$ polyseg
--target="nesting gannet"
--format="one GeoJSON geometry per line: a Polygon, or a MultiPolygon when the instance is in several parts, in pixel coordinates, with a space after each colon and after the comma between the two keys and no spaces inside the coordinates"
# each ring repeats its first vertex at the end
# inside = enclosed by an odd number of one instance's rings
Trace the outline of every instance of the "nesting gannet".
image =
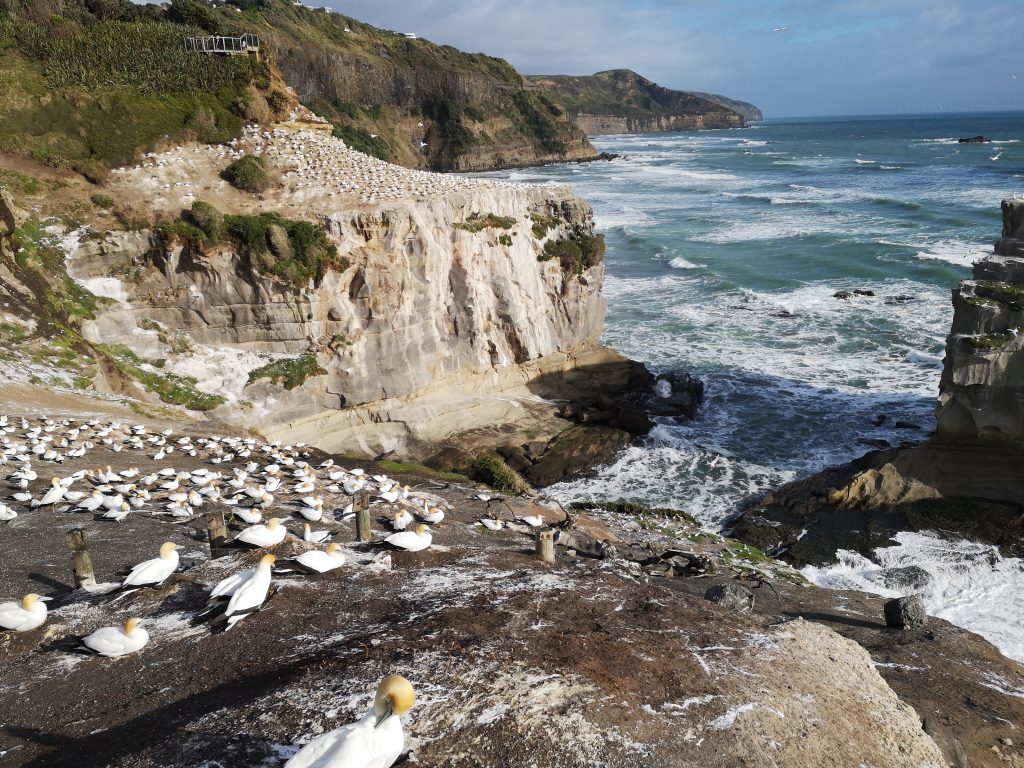
{"type": "Polygon", "coordinates": [[[51,482],[51,487],[41,499],[32,501],[30,506],[35,507],[47,506],[54,504],[62,500],[66,493],[66,487],[61,483],[60,479],[55,477],[51,482]]]}
{"type": "Polygon", "coordinates": [[[161,545],[158,557],[144,561],[134,566],[122,583],[120,590],[127,592],[133,592],[144,587],[155,587],[164,582],[170,575],[176,571],[179,564],[178,546],[172,542],[166,542],[161,545]]]}
{"type": "Polygon", "coordinates": [[[538,515],[531,515],[518,518],[518,520],[532,527],[541,527],[544,523],[544,519],[538,515]]]}
{"type": "Polygon", "coordinates": [[[329,540],[331,536],[331,531],[323,530],[313,531],[308,522],[303,524],[303,541],[311,543],[322,543],[329,540]]]}
{"type": "Polygon", "coordinates": [[[341,550],[341,545],[337,543],[330,543],[325,551],[315,550],[303,553],[289,561],[289,565],[300,571],[307,573],[324,573],[335,569],[345,564],[345,557],[341,550]]]}
{"type": "Polygon", "coordinates": [[[421,520],[429,524],[436,524],[441,522],[444,518],[444,512],[437,508],[431,507],[419,515],[421,520]]]}
{"type": "Polygon", "coordinates": [[[230,629],[234,624],[252,613],[258,611],[267,597],[271,581],[271,569],[276,559],[273,554],[267,554],[262,557],[258,566],[249,578],[236,588],[225,608],[224,615],[227,621],[226,630],[230,629]]]}
{"type": "Polygon", "coordinates": [[[501,530],[503,527],[503,522],[495,518],[480,518],[479,520],[480,524],[490,530],[495,531],[501,530]]]}
{"type": "Polygon", "coordinates": [[[420,551],[429,547],[432,541],[432,536],[427,526],[419,523],[413,531],[403,531],[387,537],[384,541],[391,546],[408,551],[413,552],[420,551]]]}
{"type": "Polygon", "coordinates": [[[285,768],[389,768],[400,755],[404,746],[404,734],[399,716],[409,710],[415,702],[415,692],[410,682],[402,676],[390,675],[382,680],[377,689],[372,707],[360,720],[333,730],[311,741],[285,764],[285,768]]]}
{"type": "Polygon", "coordinates": [[[394,531],[404,531],[414,520],[413,516],[407,509],[399,512],[395,512],[391,524],[394,531]]]}
{"type": "Polygon", "coordinates": [[[137,618],[129,618],[122,627],[104,627],[80,639],[81,649],[89,652],[108,657],[117,657],[140,651],[149,641],[149,633],[139,625],[141,620],[137,618]]]}
{"type": "Polygon", "coordinates": [[[0,603],[0,628],[17,632],[25,632],[41,626],[47,618],[47,608],[45,604],[50,598],[31,593],[24,596],[20,602],[8,602],[0,603]]]}
{"type": "Polygon", "coordinates": [[[235,536],[234,540],[260,548],[273,546],[282,542],[288,534],[287,527],[281,525],[283,518],[269,518],[265,524],[255,525],[245,529],[235,536]]]}
{"type": "Polygon", "coordinates": [[[0,522],[7,522],[15,519],[18,515],[18,513],[5,504],[0,501],[0,522]]]}

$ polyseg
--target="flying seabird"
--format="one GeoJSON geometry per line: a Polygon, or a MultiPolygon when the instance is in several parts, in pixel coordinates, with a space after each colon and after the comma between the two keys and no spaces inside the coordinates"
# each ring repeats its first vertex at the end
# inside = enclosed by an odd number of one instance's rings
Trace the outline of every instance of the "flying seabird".
{"type": "Polygon", "coordinates": [[[361,719],[324,734],[311,741],[285,764],[285,768],[388,768],[397,760],[404,746],[404,734],[399,716],[408,711],[415,703],[415,692],[410,682],[402,676],[390,675],[382,680],[377,689],[372,707],[361,719]]]}
{"type": "Polygon", "coordinates": [[[0,603],[0,628],[17,632],[25,632],[41,626],[47,618],[47,609],[45,602],[52,599],[31,593],[24,596],[20,602],[8,602],[0,603]]]}

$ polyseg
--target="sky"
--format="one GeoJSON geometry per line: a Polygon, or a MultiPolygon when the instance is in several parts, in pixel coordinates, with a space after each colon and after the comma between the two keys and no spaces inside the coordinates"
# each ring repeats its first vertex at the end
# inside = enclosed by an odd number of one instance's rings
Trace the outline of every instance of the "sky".
{"type": "Polygon", "coordinates": [[[718,93],[757,104],[768,117],[818,116],[1004,110],[1024,110],[1024,7],[1019,0],[706,0],[398,0],[326,0],[333,9],[379,27],[415,33],[435,42],[505,58],[524,74],[588,74],[607,69],[630,68],[666,87],[718,93]]]}

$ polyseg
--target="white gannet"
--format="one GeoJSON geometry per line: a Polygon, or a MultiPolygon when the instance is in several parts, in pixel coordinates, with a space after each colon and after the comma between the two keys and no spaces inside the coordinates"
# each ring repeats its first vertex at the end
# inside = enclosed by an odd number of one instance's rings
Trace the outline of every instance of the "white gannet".
{"type": "Polygon", "coordinates": [[[331,531],[323,530],[313,531],[308,522],[303,524],[303,541],[311,543],[322,543],[328,541],[332,535],[331,531]]]}
{"type": "Polygon", "coordinates": [[[544,519],[538,515],[531,515],[518,518],[519,521],[535,528],[544,525],[544,519]]]}
{"type": "Polygon", "coordinates": [[[164,582],[170,575],[176,571],[179,563],[178,545],[171,542],[166,542],[161,545],[158,557],[144,561],[134,566],[122,583],[120,590],[127,592],[132,592],[144,587],[155,587],[164,582]]]}
{"type": "Polygon", "coordinates": [[[362,719],[319,736],[305,746],[285,764],[285,768],[389,768],[400,755],[404,746],[404,734],[399,716],[408,711],[415,703],[415,692],[410,682],[402,676],[390,675],[382,680],[377,689],[372,707],[362,719]]]}
{"type": "Polygon", "coordinates": [[[324,573],[335,569],[345,564],[345,558],[340,544],[331,542],[327,547],[326,551],[312,550],[301,554],[291,559],[288,565],[294,565],[297,570],[307,573],[324,573]]]}
{"type": "Polygon", "coordinates": [[[61,501],[64,497],[67,489],[61,482],[59,478],[54,477],[51,482],[51,488],[45,493],[41,499],[31,501],[32,508],[51,505],[61,501]]]}
{"type": "Polygon", "coordinates": [[[395,511],[391,524],[394,531],[404,531],[414,520],[413,516],[407,509],[399,512],[395,511]]]}
{"type": "Polygon", "coordinates": [[[501,520],[494,518],[480,518],[479,521],[483,526],[490,530],[495,531],[501,530],[503,527],[503,523],[501,520]]]}
{"type": "Polygon", "coordinates": [[[104,627],[80,639],[82,649],[100,655],[108,657],[117,657],[140,651],[150,640],[148,632],[140,626],[140,618],[129,618],[122,627],[104,627]]]}
{"type": "Polygon", "coordinates": [[[2,502],[0,502],[0,522],[7,522],[16,518],[18,513],[2,502]]]}
{"type": "Polygon", "coordinates": [[[236,588],[227,604],[224,612],[227,622],[225,631],[229,629],[236,623],[252,613],[258,611],[267,597],[271,581],[271,569],[276,559],[273,554],[267,554],[262,557],[253,574],[236,588]]]}
{"type": "Polygon", "coordinates": [[[131,510],[131,506],[123,501],[118,509],[110,509],[101,516],[101,519],[108,519],[118,523],[122,522],[129,514],[131,510]]]}
{"type": "Polygon", "coordinates": [[[436,524],[440,522],[444,519],[444,512],[437,508],[432,507],[419,514],[421,520],[429,524],[436,524]]]}
{"type": "Polygon", "coordinates": [[[427,526],[423,524],[418,524],[414,531],[403,531],[387,537],[384,541],[391,546],[408,551],[413,552],[420,551],[429,547],[432,541],[432,536],[427,526]]]}
{"type": "Polygon", "coordinates": [[[265,524],[255,525],[245,529],[235,536],[234,540],[260,548],[273,546],[282,542],[288,534],[287,527],[281,525],[283,518],[269,518],[265,524]]]}
{"type": "Polygon", "coordinates": [[[103,497],[102,492],[98,490],[94,490],[89,496],[84,499],[77,505],[76,509],[78,509],[92,512],[98,510],[103,502],[103,497]]]}
{"type": "MultiPolygon", "coordinates": [[[[262,520],[262,513],[254,509],[250,508],[248,509],[240,507],[232,511],[234,515],[246,523],[252,525],[259,524],[262,520]]],[[[231,502],[231,500],[225,500],[225,503],[229,504],[229,506],[236,502],[231,502]]]]}
{"type": "Polygon", "coordinates": [[[47,618],[47,609],[45,602],[52,599],[31,593],[24,596],[20,602],[8,602],[0,603],[0,628],[17,632],[25,632],[41,626],[47,618]]]}

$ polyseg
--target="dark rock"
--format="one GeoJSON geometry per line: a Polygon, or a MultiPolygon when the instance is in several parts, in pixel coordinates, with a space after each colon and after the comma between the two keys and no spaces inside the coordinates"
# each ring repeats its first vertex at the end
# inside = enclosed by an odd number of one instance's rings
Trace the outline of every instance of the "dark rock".
{"type": "Polygon", "coordinates": [[[858,289],[854,289],[852,293],[855,295],[867,297],[874,297],[875,293],[870,290],[858,289]]]}
{"type": "Polygon", "coordinates": [[[958,139],[958,143],[965,144],[973,144],[990,143],[992,140],[982,135],[978,135],[971,137],[962,137],[958,139]]]}
{"type": "Polygon", "coordinates": [[[608,461],[631,441],[630,434],[622,430],[601,426],[571,427],[559,435],[549,446],[546,452],[523,473],[530,483],[537,487],[544,487],[592,468],[608,461]]]}
{"type": "Polygon", "coordinates": [[[895,423],[895,429],[919,430],[921,429],[920,425],[912,422],[904,421],[900,420],[895,423]]]}
{"type": "Polygon", "coordinates": [[[839,291],[833,294],[834,298],[845,300],[850,299],[853,293],[846,291],[839,291]]]}
{"type": "Polygon", "coordinates": [[[705,599],[727,609],[739,612],[749,612],[753,609],[755,597],[749,589],[737,584],[727,582],[714,585],[707,589],[704,595],[705,599]]]}
{"type": "Polygon", "coordinates": [[[533,466],[533,462],[521,451],[516,451],[505,457],[506,463],[517,472],[524,473],[533,466]]]}
{"type": "Polygon", "coordinates": [[[897,305],[907,303],[916,299],[916,297],[910,295],[898,294],[898,295],[887,297],[885,299],[885,303],[891,305],[897,305]]]}
{"type": "Polygon", "coordinates": [[[877,416],[872,420],[872,425],[876,427],[880,427],[886,422],[887,418],[886,414],[881,414],[877,416]]]}
{"type": "Polygon", "coordinates": [[[771,521],[760,515],[749,512],[740,517],[733,526],[732,536],[746,544],[753,546],[770,555],[786,548],[792,544],[796,535],[792,528],[780,522],[771,521]]]}
{"type": "Polygon", "coordinates": [[[918,566],[908,566],[904,567],[885,569],[882,574],[884,586],[889,589],[906,592],[918,592],[924,589],[931,583],[932,577],[928,571],[918,566]]]}
{"type": "Polygon", "coordinates": [[[923,602],[918,594],[887,601],[884,606],[884,613],[887,626],[902,629],[910,629],[923,626],[927,620],[927,616],[923,602]]]}
{"type": "Polygon", "coordinates": [[[885,449],[891,447],[890,443],[887,440],[879,438],[860,438],[856,442],[877,449],[885,449]]]}
{"type": "Polygon", "coordinates": [[[538,441],[534,441],[524,445],[525,455],[534,461],[541,456],[547,449],[548,445],[546,442],[538,441]]]}
{"type": "Polygon", "coordinates": [[[779,318],[788,319],[797,317],[796,314],[788,310],[781,310],[770,313],[770,316],[779,318]]]}

